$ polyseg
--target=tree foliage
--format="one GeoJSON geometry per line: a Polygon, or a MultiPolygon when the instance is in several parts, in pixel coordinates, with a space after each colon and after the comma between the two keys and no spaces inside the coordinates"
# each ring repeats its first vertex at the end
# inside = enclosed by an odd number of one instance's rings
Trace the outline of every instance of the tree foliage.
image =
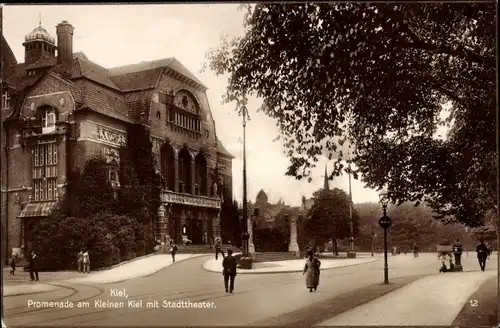
{"type": "MultiPolygon", "coordinates": [[[[345,238],[350,236],[350,203],[349,196],[341,189],[335,188],[332,190],[327,190],[321,189],[313,194],[313,204],[307,213],[308,219],[305,225],[305,235],[314,240],[316,244],[321,244],[331,239],[335,242],[340,238],[345,238]]],[[[355,237],[358,233],[359,229],[359,217],[353,208],[353,230],[355,237]]]]}
{"type": "Polygon", "coordinates": [[[444,220],[451,216],[472,226],[482,225],[486,211],[493,208],[496,201],[495,184],[495,30],[496,12],[494,3],[410,3],[398,4],[376,3],[259,3],[254,6],[246,5],[245,36],[231,40],[223,39],[221,46],[207,53],[208,67],[218,74],[230,74],[225,102],[236,101],[241,111],[249,94],[264,99],[263,112],[277,120],[290,162],[287,174],[300,179],[308,176],[319,155],[337,156],[333,176],[346,169],[342,159],[346,156],[340,148],[346,141],[353,146],[353,161],[356,165],[355,178],[359,173],[368,187],[379,189],[387,186],[392,203],[427,201],[433,208],[438,218],[444,220]],[[437,129],[446,126],[450,128],[446,138],[435,138],[437,129]],[[445,103],[450,106],[447,118],[441,116],[445,103]]]}
{"type": "Polygon", "coordinates": [[[99,212],[114,212],[117,204],[114,195],[114,191],[108,181],[107,174],[106,161],[102,156],[96,155],[86,161],[81,175],[77,172],[73,173],[72,181],[69,182],[69,190],[74,197],[74,206],[72,215],[79,217],[88,217],[99,212]]]}
{"type": "Polygon", "coordinates": [[[222,205],[221,212],[221,237],[224,242],[230,240],[232,245],[241,246],[241,237],[242,229],[240,219],[240,213],[238,209],[238,205],[236,201],[231,202],[230,200],[226,200],[222,205]]]}
{"type": "MultiPolygon", "coordinates": [[[[139,124],[129,125],[127,136],[127,147],[122,149],[122,153],[130,152],[125,156],[132,164],[134,175],[130,169],[128,176],[133,175],[138,179],[131,182],[130,188],[135,188],[137,192],[133,193],[141,200],[142,206],[140,210],[141,215],[137,218],[141,223],[152,225],[157,218],[157,214],[158,208],[161,204],[161,176],[157,172],[155,168],[156,164],[152,151],[152,143],[150,139],[150,132],[147,126],[139,124]]],[[[139,213],[137,208],[132,211],[139,213]]],[[[122,175],[125,176],[126,172],[122,171],[122,175]]]]}
{"type": "MultiPolygon", "coordinates": [[[[466,249],[474,249],[479,239],[471,231],[476,229],[467,229],[464,225],[459,223],[451,224],[444,224],[433,219],[434,214],[431,208],[422,206],[415,207],[412,203],[405,203],[399,206],[390,206],[388,210],[388,215],[392,220],[393,224],[388,230],[388,241],[389,247],[396,246],[409,250],[415,242],[421,251],[436,251],[436,246],[446,240],[453,241],[458,238],[463,244],[466,249]]],[[[354,205],[360,218],[360,232],[355,242],[357,248],[364,251],[371,251],[372,241],[376,248],[383,248],[383,229],[379,226],[378,221],[382,214],[381,206],[377,203],[364,203],[354,205]]]]}

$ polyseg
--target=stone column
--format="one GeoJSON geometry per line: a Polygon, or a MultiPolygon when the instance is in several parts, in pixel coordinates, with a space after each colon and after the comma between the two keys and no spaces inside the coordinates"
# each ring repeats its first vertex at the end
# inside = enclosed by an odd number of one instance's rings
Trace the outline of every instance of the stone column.
{"type": "Polygon", "coordinates": [[[250,254],[255,253],[255,249],[253,241],[253,222],[252,217],[253,216],[249,215],[247,221],[247,225],[249,237],[248,244],[248,251],[250,254]]]}
{"type": "Polygon", "coordinates": [[[290,220],[290,235],[289,252],[299,252],[299,248],[297,240],[297,228],[296,217],[294,216],[292,216],[290,220]]]}
{"type": "Polygon", "coordinates": [[[178,161],[179,153],[179,148],[176,146],[172,145],[173,149],[174,159],[174,183],[174,192],[179,192],[179,159],[178,161]]]}
{"type": "Polygon", "coordinates": [[[194,195],[195,193],[196,172],[195,157],[194,153],[190,152],[191,157],[190,174],[190,178],[191,182],[190,189],[191,194],[194,195]]]}

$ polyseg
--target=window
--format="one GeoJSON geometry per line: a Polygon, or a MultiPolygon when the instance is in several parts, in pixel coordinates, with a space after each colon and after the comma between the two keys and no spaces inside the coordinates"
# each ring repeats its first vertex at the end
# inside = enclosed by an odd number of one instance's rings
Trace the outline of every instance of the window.
{"type": "Polygon", "coordinates": [[[117,165],[111,164],[107,166],[107,171],[108,181],[111,185],[113,187],[119,187],[120,183],[119,182],[119,170],[117,165]]]}
{"type": "Polygon", "coordinates": [[[160,119],[161,118],[161,114],[160,111],[157,111],[156,114],[157,119],[160,119]]]}
{"type": "Polygon", "coordinates": [[[50,108],[43,111],[41,119],[42,133],[49,133],[54,131],[55,130],[56,116],[54,109],[50,108]]]}
{"type": "Polygon", "coordinates": [[[5,91],[2,96],[1,107],[2,109],[6,109],[10,108],[10,99],[9,95],[7,91],[5,91]]]}
{"type": "Polygon", "coordinates": [[[36,144],[33,150],[33,180],[34,200],[36,201],[57,200],[57,145],[54,141],[50,143],[36,144]]]}

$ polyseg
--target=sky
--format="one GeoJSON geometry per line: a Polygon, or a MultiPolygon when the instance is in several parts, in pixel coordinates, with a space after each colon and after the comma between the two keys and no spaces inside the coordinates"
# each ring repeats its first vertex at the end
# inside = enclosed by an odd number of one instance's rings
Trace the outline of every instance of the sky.
{"type": "MultiPolygon", "coordinates": [[[[55,26],[65,19],[74,27],[73,52],[83,51],[91,61],[107,68],[174,56],[209,88],[207,93],[212,113],[216,123],[217,135],[228,151],[235,156],[232,167],[234,199],[241,203],[243,193],[242,180],[243,155],[242,146],[242,121],[235,111],[235,104],[222,104],[222,96],[227,85],[227,76],[218,77],[211,71],[200,72],[208,50],[220,44],[220,36],[225,34],[230,37],[243,35],[243,13],[237,10],[238,4],[157,4],[151,5],[74,5],[63,6],[53,5],[4,6],[4,35],[19,62],[24,62],[24,37],[38,26],[40,18],[42,26],[57,40],[55,26]]],[[[281,199],[288,205],[299,206],[303,195],[307,198],[323,186],[325,165],[331,169],[333,165],[326,157],[320,158],[316,168],[312,172],[312,183],[284,175],[289,164],[280,140],[272,142],[280,134],[275,121],[257,110],[262,103],[257,99],[250,99],[248,107],[251,120],[247,124],[246,135],[247,143],[247,190],[249,199],[253,201],[261,188],[266,192],[271,204],[281,199]]],[[[378,192],[364,187],[364,182],[352,179],[352,202],[378,202],[378,192]]],[[[345,174],[330,181],[330,187],[338,187],[348,192],[349,180],[345,174]]]]}

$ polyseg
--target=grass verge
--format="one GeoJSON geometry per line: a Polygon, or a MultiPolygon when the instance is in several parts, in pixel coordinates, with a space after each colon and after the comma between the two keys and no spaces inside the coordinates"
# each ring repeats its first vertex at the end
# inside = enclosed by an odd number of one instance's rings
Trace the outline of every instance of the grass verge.
{"type": "Polygon", "coordinates": [[[497,318],[498,309],[497,284],[497,277],[495,276],[487,280],[471,295],[470,300],[463,308],[453,323],[454,327],[461,326],[465,327],[468,326],[487,326],[492,327],[498,325],[497,318]]]}

